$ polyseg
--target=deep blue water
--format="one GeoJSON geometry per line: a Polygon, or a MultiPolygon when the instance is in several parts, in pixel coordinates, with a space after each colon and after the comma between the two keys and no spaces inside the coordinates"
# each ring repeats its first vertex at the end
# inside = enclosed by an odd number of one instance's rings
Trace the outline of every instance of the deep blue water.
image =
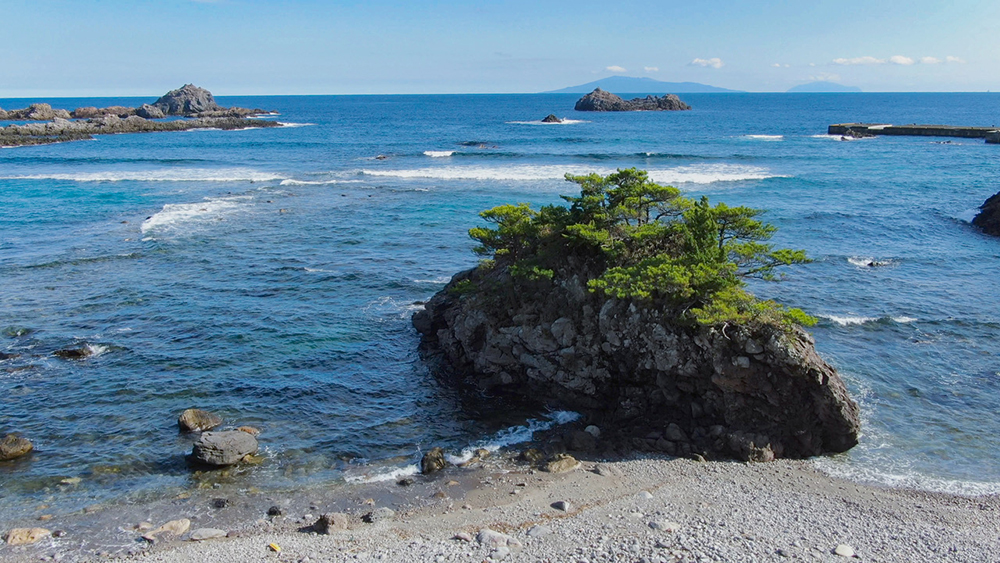
{"type": "MultiPolygon", "coordinates": [[[[770,210],[765,217],[779,227],[775,243],[806,249],[815,262],[787,270],[787,282],[754,286],[754,290],[822,317],[813,331],[820,353],[840,370],[865,414],[863,443],[849,453],[816,462],[826,471],[859,479],[966,493],[1000,491],[1000,359],[999,240],[982,235],[967,223],[978,205],[999,189],[1000,148],[974,140],[883,138],[846,142],[824,134],[829,123],[852,121],[989,125],[1000,123],[1000,94],[691,94],[691,112],[584,114],[571,110],[577,95],[370,96],[226,98],[221,103],[277,110],[277,120],[299,126],[278,129],[105,136],[94,141],[0,150],[0,351],[20,357],[0,362],[0,433],[17,430],[34,439],[38,452],[29,459],[0,465],[0,520],[26,513],[39,502],[55,499],[64,507],[161,494],[195,485],[182,460],[191,439],[177,434],[175,416],[192,405],[221,413],[229,424],[260,426],[267,460],[236,478],[237,486],[273,487],[328,482],[388,465],[405,466],[434,444],[462,448],[530,416],[477,417],[419,361],[409,315],[455,272],[476,263],[466,232],[482,209],[508,202],[552,203],[573,190],[562,174],[637,166],[690,194],[770,210]],[[80,362],[55,358],[53,350],[84,345],[99,353],[80,362]],[[577,121],[554,126],[534,122],[550,112],[577,121]],[[79,486],[59,484],[67,477],[83,477],[79,486]],[[863,265],[871,259],[889,262],[884,268],[863,265]]],[[[142,103],[137,99],[56,99],[54,107],[142,103]]],[[[0,100],[4,108],[24,107],[28,100],[0,100]]]]}

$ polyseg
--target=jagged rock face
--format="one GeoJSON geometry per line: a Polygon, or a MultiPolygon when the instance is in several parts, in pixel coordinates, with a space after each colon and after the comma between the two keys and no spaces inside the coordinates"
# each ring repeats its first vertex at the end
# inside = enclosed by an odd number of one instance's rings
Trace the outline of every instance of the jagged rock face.
{"type": "Polygon", "coordinates": [[[632,447],[664,451],[674,455],[701,453],[759,460],[787,457],[798,458],[851,449],[858,441],[860,413],[835,370],[818,357],[808,333],[769,328],[753,331],[733,325],[721,330],[678,324],[671,310],[600,297],[586,290],[586,280],[574,275],[531,293],[524,290],[500,297],[484,291],[458,294],[450,289],[466,278],[478,284],[483,274],[475,270],[457,275],[448,287],[433,297],[412,321],[422,335],[424,351],[484,391],[513,393],[557,407],[582,411],[605,431],[614,431],[632,447]]]}
{"type": "Polygon", "coordinates": [[[597,88],[592,92],[586,95],[576,102],[575,110],[580,111],[658,111],[691,110],[690,106],[680,100],[676,95],[670,94],[661,97],[649,96],[642,98],[637,98],[627,101],[616,95],[597,88]]]}
{"type": "Polygon", "coordinates": [[[974,217],[972,224],[982,229],[985,233],[996,236],[1000,236],[1000,191],[986,200],[980,208],[980,212],[974,217]]]}
{"type": "Polygon", "coordinates": [[[187,84],[181,88],[169,92],[152,104],[159,109],[166,115],[189,115],[224,110],[215,101],[213,96],[209,91],[191,84],[187,84]]]}

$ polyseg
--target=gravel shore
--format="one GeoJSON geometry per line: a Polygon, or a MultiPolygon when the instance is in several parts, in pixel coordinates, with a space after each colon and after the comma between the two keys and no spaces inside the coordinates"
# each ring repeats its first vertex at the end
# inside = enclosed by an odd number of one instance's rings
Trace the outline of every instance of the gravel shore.
{"type": "Polygon", "coordinates": [[[147,512],[109,510],[102,520],[107,532],[83,527],[102,539],[73,537],[72,533],[29,546],[0,548],[0,559],[16,561],[62,560],[114,560],[151,562],[266,561],[300,562],[337,561],[532,561],[596,562],[601,561],[842,561],[851,556],[872,562],[955,561],[981,562],[1000,561],[1000,496],[964,497],[863,485],[831,478],[816,471],[808,462],[782,460],[770,463],[698,462],[685,459],[646,458],[609,462],[584,461],[578,470],[561,474],[541,473],[502,455],[471,468],[452,468],[428,477],[416,476],[408,487],[388,482],[324,492],[316,490],[243,496],[222,509],[205,499],[140,507],[147,512]],[[137,514],[147,514],[149,522],[157,526],[173,518],[192,518],[191,529],[180,537],[151,544],[139,539],[137,514]],[[347,514],[347,529],[321,536],[309,528],[321,513],[340,512],[347,514]],[[192,531],[219,527],[230,536],[198,542],[188,539],[192,531]],[[379,507],[393,508],[394,514],[369,524],[361,517],[379,507]],[[266,515],[271,502],[282,515],[266,515]]]}

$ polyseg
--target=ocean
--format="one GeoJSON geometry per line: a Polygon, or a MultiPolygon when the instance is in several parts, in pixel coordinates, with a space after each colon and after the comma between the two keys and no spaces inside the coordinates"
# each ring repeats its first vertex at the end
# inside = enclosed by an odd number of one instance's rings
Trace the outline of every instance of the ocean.
{"type": "MultiPolygon", "coordinates": [[[[455,273],[476,264],[467,230],[481,223],[477,212],[504,202],[556,203],[577,186],[563,180],[564,173],[608,172],[633,165],[693,196],[769,210],[765,218],[778,227],[775,244],[805,249],[814,262],[786,269],[785,282],[755,284],[751,290],[820,317],[812,331],[819,353],[838,369],[863,411],[862,443],[848,453],[812,461],[820,470],[848,479],[962,494],[1000,493],[1000,297],[1000,240],[983,235],[969,223],[979,204],[1000,189],[1000,149],[981,140],[891,137],[846,141],[825,134],[827,124],[850,121],[986,125],[1000,123],[1000,94],[688,94],[692,112],[586,113],[572,111],[577,95],[306,96],[220,98],[220,104],[271,109],[285,128],[102,136],[92,141],[0,150],[0,352],[17,356],[0,361],[0,433],[19,431],[34,441],[37,452],[27,459],[0,464],[0,521],[22,518],[44,502],[69,511],[98,503],[141,502],[200,486],[255,490],[341,485],[411,473],[423,450],[442,445],[457,457],[472,447],[512,444],[573,416],[564,412],[493,412],[487,402],[471,401],[435,378],[419,357],[410,315],[455,273]],[[190,472],[184,460],[193,438],[177,433],[177,414],[191,406],[218,412],[229,424],[261,427],[264,463],[210,477],[190,472]],[[52,356],[65,348],[86,348],[93,354],[79,361],[52,356]],[[549,112],[569,119],[560,125],[539,123],[549,112]]],[[[47,100],[57,107],[137,105],[149,99],[0,100],[5,109],[47,100]]]]}

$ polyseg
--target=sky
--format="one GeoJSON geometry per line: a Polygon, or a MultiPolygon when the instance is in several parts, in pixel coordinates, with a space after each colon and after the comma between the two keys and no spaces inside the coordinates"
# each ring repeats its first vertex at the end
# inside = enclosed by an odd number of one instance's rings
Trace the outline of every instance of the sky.
{"type": "Polygon", "coordinates": [[[777,0],[619,1],[469,0],[453,1],[175,0],[0,0],[5,25],[0,48],[0,97],[154,96],[191,82],[220,95],[488,93],[532,93],[576,85],[612,75],[643,76],[670,82],[689,81],[754,92],[776,92],[814,80],[828,80],[872,91],[1000,91],[1000,0],[777,0]]]}

